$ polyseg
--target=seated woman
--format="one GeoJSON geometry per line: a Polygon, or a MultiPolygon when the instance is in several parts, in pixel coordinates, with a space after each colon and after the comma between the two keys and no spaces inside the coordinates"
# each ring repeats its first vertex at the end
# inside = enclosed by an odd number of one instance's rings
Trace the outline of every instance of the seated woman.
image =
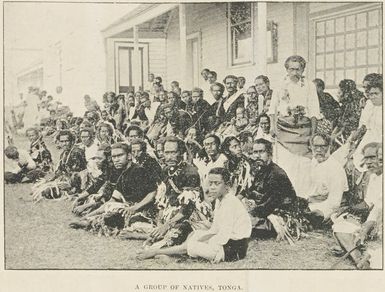
{"type": "Polygon", "coordinates": [[[183,244],[171,247],[151,249],[144,250],[139,252],[137,257],[140,259],[146,259],[151,258],[157,255],[178,255],[187,254],[192,257],[196,257],[203,258],[212,262],[217,263],[223,261],[235,261],[240,260],[246,257],[248,245],[248,239],[251,234],[251,223],[250,218],[246,210],[242,204],[234,195],[232,191],[230,174],[228,170],[224,168],[214,168],[210,170],[208,177],[209,185],[209,191],[208,198],[212,201],[216,200],[214,214],[213,222],[210,228],[197,230],[192,233],[183,244]]]}
{"type": "Polygon", "coordinates": [[[41,182],[33,187],[33,197],[37,202],[43,198],[51,199],[58,198],[65,194],[70,195],[73,191],[73,179],[75,174],[85,169],[87,164],[84,153],[84,151],[75,146],[75,136],[70,130],[61,130],[57,136],[57,142],[63,150],[60,156],[59,163],[55,172],[51,175],[47,175],[44,181],[41,182]]]}
{"type": "Polygon", "coordinates": [[[286,58],[285,65],[287,74],[281,86],[278,90],[274,91],[269,110],[267,114],[271,117],[271,124],[279,142],[292,153],[302,156],[310,157],[311,153],[308,146],[309,139],[315,132],[317,124],[317,119],[321,119],[318,96],[315,85],[309,80],[303,76],[304,71],[306,66],[306,62],[303,57],[297,55],[286,58]]]}

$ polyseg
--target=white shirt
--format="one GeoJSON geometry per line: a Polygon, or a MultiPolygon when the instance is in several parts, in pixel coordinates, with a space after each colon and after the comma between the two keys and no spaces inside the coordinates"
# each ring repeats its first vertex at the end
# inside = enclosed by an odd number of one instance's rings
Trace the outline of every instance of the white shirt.
{"type": "Polygon", "coordinates": [[[225,195],[221,201],[217,199],[215,207],[213,223],[208,233],[216,234],[209,240],[209,244],[218,245],[224,245],[230,240],[238,240],[250,237],[252,228],[250,217],[244,206],[240,200],[235,197],[234,193],[230,192],[225,195]]]}
{"type": "Polygon", "coordinates": [[[356,168],[361,172],[365,170],[365,167],[362,166],[363,158],[362,150],[365,145],[372,142],[377,142],[381,143],[383,130],[382,123],[382,106],[374,106],[372,102],[368,100],[361,114],[359,126],[365,125],[366,131],[360,143],[355,151],[353,155],[353,161],[356,168]]]}
{"type": "Polygon", "coordinates": [[[206,80],[202,87],[203,93],[204,91],[203,99],[206,100],[211,106],[214,102],[215,104],[215,99],[212,94],[211,91],[211,84],[207,83],[209,82],[207,81],[206,80]]]}
{"type": "Polygon", "coordinates": [[[365,125],[367,129],[367,131],[374,131],[380,136],[382,136],[382,106],[374,106],[372,102],[368,100],[361,114],[359,126],[365,125]]]}
{"type": "Polygon", "coordinates": [[[88,161],[94,157],[95,157],[95,155],[98,149],[98,146],[96,142],[94,141],[89,147],[85,147],[84,145],[85,157],[87,162],[88,161]]]}
{"type": "Polygon", "coordinates": [[[369,179],[369,182],[367,188],[367,194],[364,200],[369,205],[374,205],[367,219],[367,221],[375,221],[381,224],[382,222],[382,185],[383,177],[382,173],[381,175],[372,174],[369,179]]]}
{"type": "Polygon", "coordinates": [[[18,164],[20,163],[22,165],[28,170],[32,170],[36,168],[36,165],[34,161],[27,151],[20,149],[18,149],[19,157],[17,160],[14,160],[8,159],[9,163],[9,167],[7,167],[9,172],[15,173],[15,174],[20,172],[21,168],[18,164]]]}
{"type": "Polygon", "coordinates": [[[292,82],[287,76],[284,81],[283,85],[279,90],[274,90],[268,114],[273,116],[277,112],[281,116],[288,116],[288,108],[293,108],[299,105],[305,107],[305,115],[310,118],[315,117],[320,120],[322,117],[320,113],[319,101],[316,89],[314,83],[310,81],[305,78],[296,83],[292,82]]]}
{"type": "Polygon", "coordinates": [[[262,127],[258,127],[257,133],[254,139],[255,140],[263,138],[264,139],[268,141],[273,143],[274,141],[274,140],[270,133],[264,133],[262,129],[260,128],[262,127]]]}
{"type": "Polygon", "coordinates": [[[152,102],[150,108],[145,108],[145,113],[148,119],[148,120],[150,126],[154,120],[157,110],[160,104],[159,102],[152,102]]]}
{"type": "Polygon", "coordinates": [[[208,190],[207,179],[208,174],[210,170],[217,167],[221,167],[225,168],[226,166],[225,165],[228,160],[226,156],[224,154],[220,154],[218,158],[215,162],[211,160],[206,164],[204,160],[200,159],[193,159],[193,164],[198,168],[198,172],[200,176],[201,180],[201,184],[204,191],[208,190]]]}
{"type": "Polygon", "coordinates": [[[330,156],[326,161],[319,163],[313,158],[311,163],[310,178],[310,189],[308,192],[309,198],[315,200],[316,202],[309,203],[309,207],[312,211],[317,210],[321,211],[325,218],[329,218],[332,213],[339,207],[342,199],[343,192],[348,190],[348,184],[346,174],[341,164],[337,160],[330,156]]]}

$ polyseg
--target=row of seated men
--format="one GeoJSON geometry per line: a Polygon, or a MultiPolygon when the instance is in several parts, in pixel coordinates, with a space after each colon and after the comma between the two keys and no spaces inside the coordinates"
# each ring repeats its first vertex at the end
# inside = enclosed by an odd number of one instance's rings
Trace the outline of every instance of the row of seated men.
{"type": "MultiPolygon", "coordinates": [[[[241,140],[233,135],[222,139],[214,134],[206,135],[197,155],[191,156],[191,145],[172,135],[158,141],[154,148],[150,146],[140,128],[133,126],[126,133],[125,142],[98,143],[92,130],[86,127],[79,130],[78,136],[68,130],[59,131],[55,139],[62,150],[56,169],[52,172],[52,158],[38,129],[32,128],[26,131],[31,144],[29,153],[9,145],[5,150],[6,157],[17,162],[19,170],[6,172],[4,177],[7,182],[33,181],[44,176],[42,181],[33,186],[33,196],[35,200],[69,197],[74,200],[73,213],[81,218],[71,223],[71,227],[80,228],[107,235],[116,235],[124,239],[144,239],[146,249],[139,251],[138,257],[143,259],[162,254],[170,255],[186,253],[193,257],[202,257],[214,262],[239,260],[246,257],[248,242],[253,230],[258,237],[259,231],[275,232],[278,237],[293,242],[311,228],[330,227],[332,221],[336,239],[342,249],[349,251],[358,268],[368,268],[370,261],[362,249],[364,241],[381,230],[382,206],[382,146],[378,143],[370,143],[364,146],[362,151],[366,172],[349,187],[347,175],[343,167],[330,153],[330,138],[324,134],[314,134],[310,140],[314,166],[309,174],[311,186],[306,200],[298,197],[286,172],[273,161],[273,142],[263,138],[241,140]],[[89,151],[95,145],[94,151],[89,151]]],[[[196,138],[191,134],[189,142],[196,138]]]]}

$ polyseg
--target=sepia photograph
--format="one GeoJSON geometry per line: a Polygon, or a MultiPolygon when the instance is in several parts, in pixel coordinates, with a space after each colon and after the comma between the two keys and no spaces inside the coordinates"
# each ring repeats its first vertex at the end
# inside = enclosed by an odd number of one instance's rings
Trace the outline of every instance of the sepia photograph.
{"type": "MultiPolygon", "coordinates": [[[[4,270],[322,270],[383,270],[383,2],[98,2],[27,2],[3,1],[3,160],[4,270]]],[[[223,286],[217,290],[245,290],[223,286]]]]}

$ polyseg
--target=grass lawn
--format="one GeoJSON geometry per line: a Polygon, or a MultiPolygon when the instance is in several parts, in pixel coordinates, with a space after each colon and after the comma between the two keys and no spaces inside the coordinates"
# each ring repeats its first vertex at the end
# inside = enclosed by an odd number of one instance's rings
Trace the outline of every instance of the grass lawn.
{"type": "MultiPolygon", "coordinates": [[[[135,259],[136,252],[141,246],[141,241],[125,241],[115,238],[100,237],[84,231],[71,229],[67,226],[74,218],[70,211],[71,201],[44,201],[34,204],[30,195],[31,184],[20,184],[18,185],[5,185],[5,253],[6,269],[329,269],[338,259],[330,253],[329,248],[335,244],[330,235],[319,233],[310,233],[309,237],[296,242],[295,246],[291,246],[286,242],[277,242],[273,240],[251,240],[246,259],[232,263],[222,263],[213,265],[205,261],[184,258],[176,258],[170,263],[166,263],[159,259],[140,261],[135,259]]],[[[350,269],[354,268],[349,260],[345,260],[337,268],[342,269],[350,269]]],[[[58,152],[53,145],[49,144],[48,146],[57,159],[58,152]]],[[[20,146],[21,139],[17,139],[16,144],[20,146]]]]}

